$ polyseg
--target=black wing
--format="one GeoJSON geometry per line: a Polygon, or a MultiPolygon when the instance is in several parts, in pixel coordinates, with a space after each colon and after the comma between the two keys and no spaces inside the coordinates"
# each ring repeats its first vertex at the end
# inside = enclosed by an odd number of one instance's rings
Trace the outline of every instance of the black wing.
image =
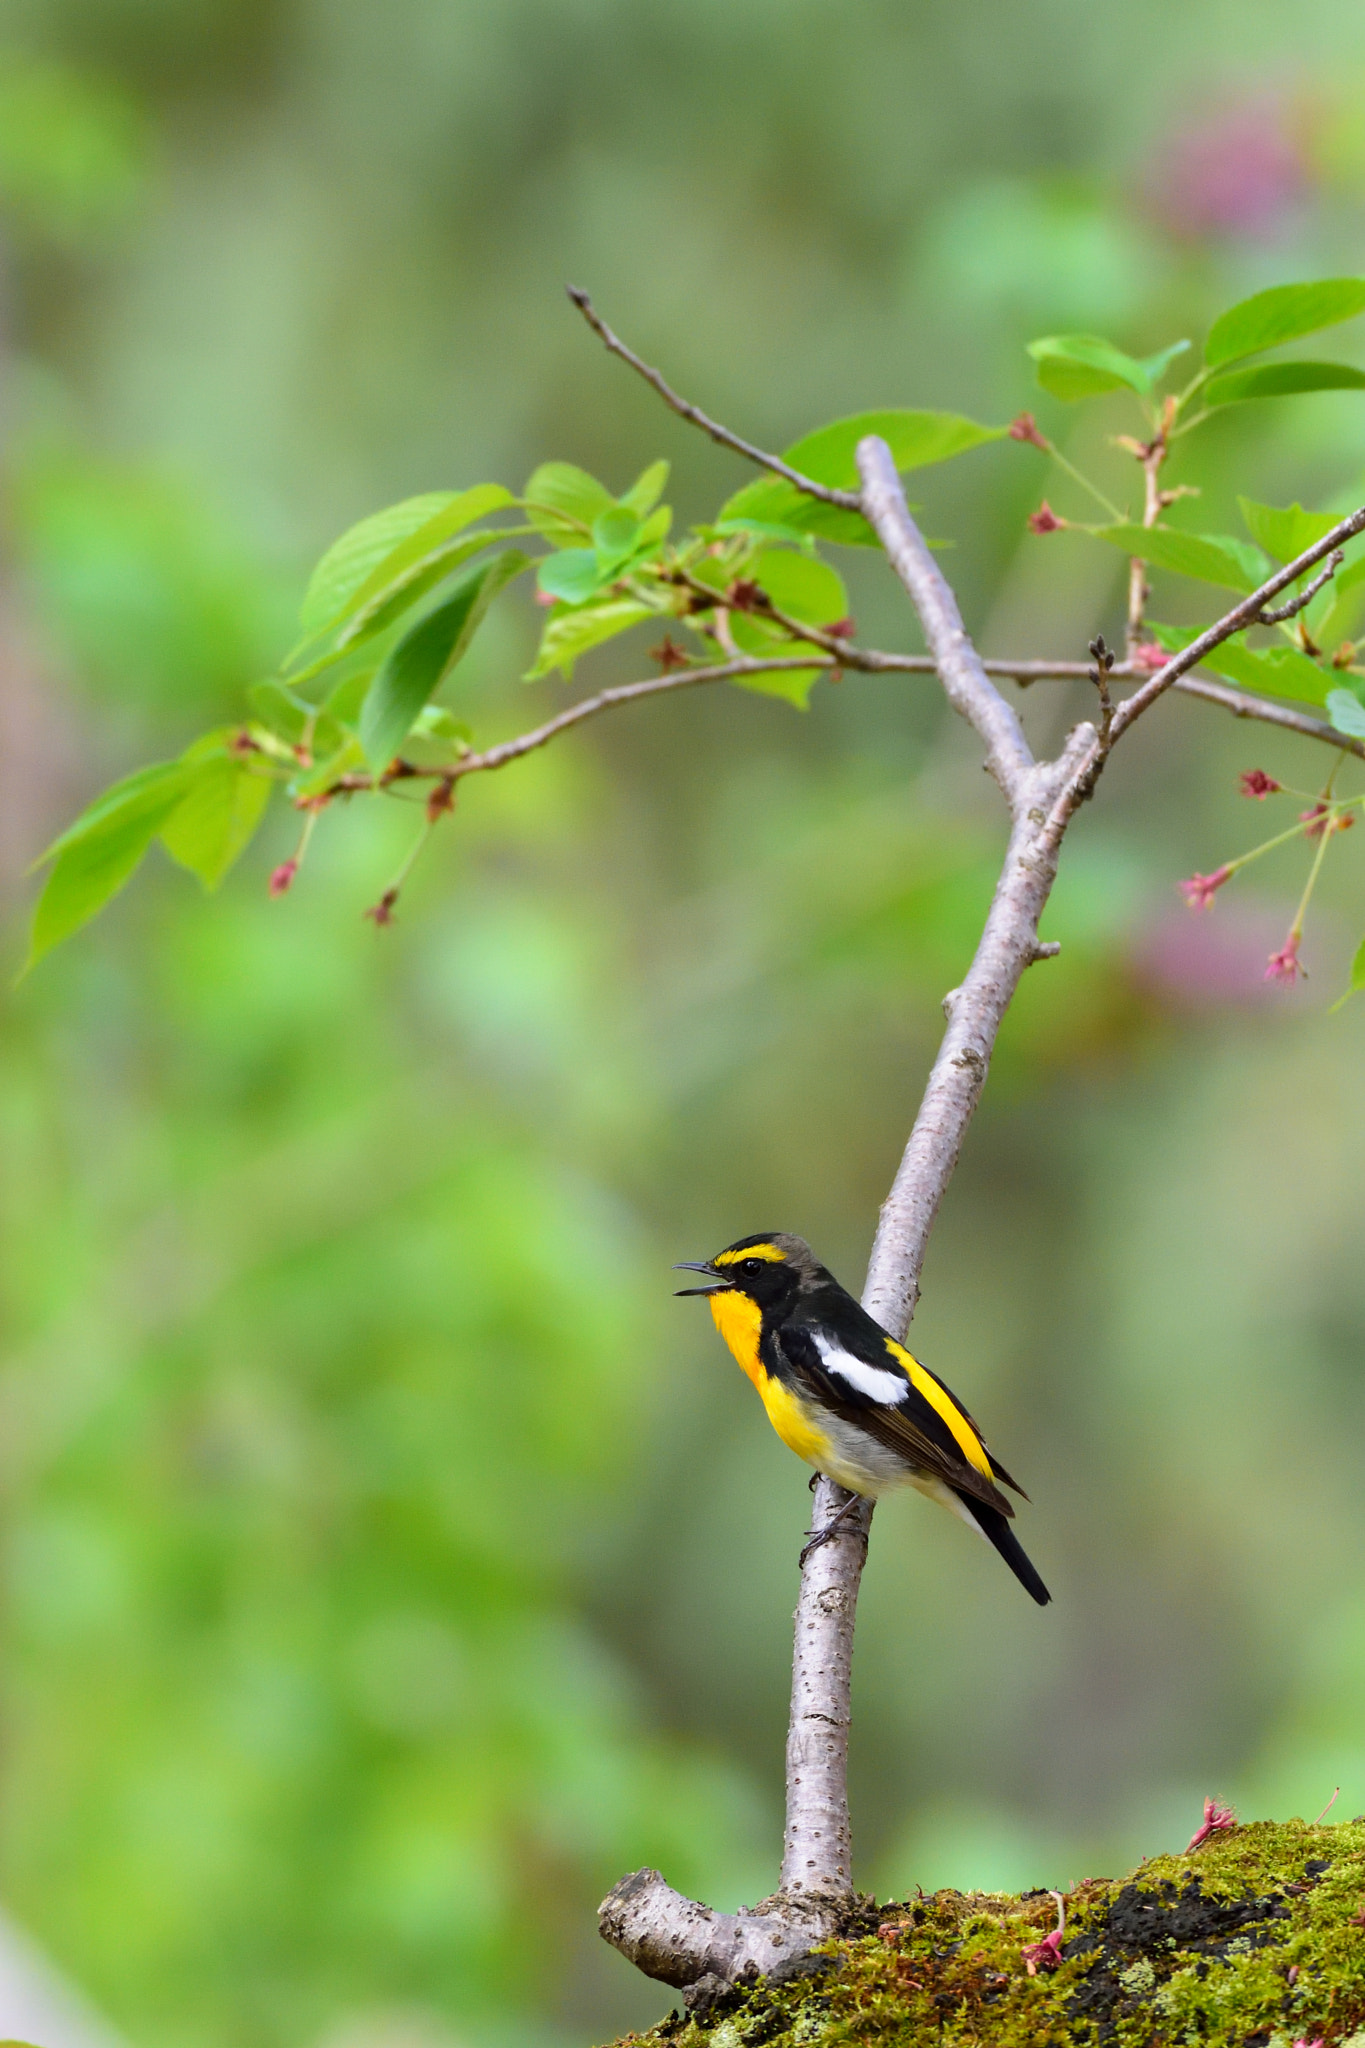
{"type": "MultiPolygon", "coordinates": [[[[956,1490],[1012,1518],[1013,1508],[988,1477],[965,1458],[944,1418],[916,1388],[878,1325],[865,1318],[878,1339],[872,1358],[866,1355],[871,1346],[861,1330],[856,1344],[849,1342],[844,1328],[828,1328],[827,1335],[855,1361],[892,1377],[902,1389],[899,1399],[887,1402],[861,1387],[823,1357],[813,1329],[806,1323],[787,1322],[771,1335],[772,1369],[802,1394],[905,1459],[906,1463],[937,1477],[956,1490]]],[[[821,1334],[827,1334],[821,1318],[821,1334]]]]}

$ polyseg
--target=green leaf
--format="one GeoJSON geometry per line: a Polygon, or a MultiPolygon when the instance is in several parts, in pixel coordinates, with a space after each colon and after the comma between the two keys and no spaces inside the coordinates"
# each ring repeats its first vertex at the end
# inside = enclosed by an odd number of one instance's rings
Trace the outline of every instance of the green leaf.
{"type": "Polygon", "coordinates": [[[1350,976],[1350,990],[1355,991],[1365,987],[1365,941],[1362,942],[1353,959],[1350,976]]]}
{"type": "Polygon", "coordinates": [[[886,440],[898,470],[904,472],[942,462],[984,443],[1005,437],[1008,428],[984,426],[959,414],[905,409],[884,409],[862,413],[838,420],[803,437],[784,451],[782,459],[798,472],[832,488],[855,490],[860,486],[855,453],[859,442],[871,434],[886,440]]]}
{"type": "Polygon", "coordinates": [[[523,501],[527,516],[537,530],[559,548],[581,548],[589,540],[594,520],[614,507],[616,501],[601,483],[583,470],[565,462],[550,462],[537,467],[524,488],[523,501]]]}
{"type": "Polygon", "coordinates": [[[1039,385],[1060,399],[1071,402],[1126,386],[1143,396],[1151,395],[1153,387],[1152,362],[1166,367],[1160,356],[1145,363],[1124,353],[1102,337],[1082,334],[1047,336],[1028,344],[1028,353],[1034,358],[1039,385]]]}
{"type": "Polygon", "coordinates": [[[1151,389],[1155,389],[1173,361],[1191,348],[1192,344],[1189,339],[1182,339],[1148,357],[1141,360],[1141,367],[1148,377],[1151,389]]]}
{"type": "Polygon", "coordinates": [[[658,614],[634,600],[612,598],[607,602],[551,613],[544,627],[535,663],[525,676],[526,681],[536,680],[558,667],[566,679],[571,679],[575,662],[582,654],[644,620],[658,618],[658,614]]]}
{"type": "Polygon", "coordinates": [[[366,758],[377,774],[393,759],[422,707],[461,659],[495,594],[527,564],[527,557],[518,550],[509,550],[465,573],[446,600],[411,628],[390,652],[373,679],[360,714],[360,737],[366,758]]]}
{"type": "Polygon", "coordinates": [[[23,972],[27,973],[50,949],[85,924],[126,884],[138,867],[150,843],[183,796],[191,771],[178,761],[144,769],[102,794],[42,857],[56,859],[35,911],[28,956],[23,972]]]}
{"type": "Polygon", "coordinates": [[[619,501],[623,507],[633,512],[643,521],[656,507],[666,486],[670,472],[670,462],[661,459],[648,467],[619,501]]]}
{"type": "Polygon", "coordinates": [[[610,577],[610,572],[604,575],[596,549],[566,549],[540,559],[537,568],[537,582],[541,592],[573,607],[588,603],[610,577]]]}
{"type": "Polygon", "coordinates": [[[183,762],[177,761],[153,764],[132,773],[100,793],[59,837],[32,864],[34,868],[47,863],[115,817],[132,815],[144,802],[154,810],[164,800],[168,809],[177,800],[185,785],[186,773],[183,762]]]}
{"type": "Polygon", "coordinates": [[[1269,575],[1269,567],[1257,549],[1232,537],[1191,535],[1160,525],[1148,528],[1131,522],[1090,529],[1096,536],[1151,565],[1246,593],[1255,589],[1269,575]]]}
{"type": "Polygon", "coordinates": [[[1256,692],[1287,698],[1321,707],[1326,701],[1329,675],[1300,650],[1288,644],[1252,649],[1240,641],[1232,640],[1223,644],[1204,659],[1202,665],[1213,672],[1256,692]]]}
{"type": "Polygon", "coordinates": [[[1338,571],[1315,606],[1327,598],[1327,606],[1316,619],[1312,629],[1314,636],[1325,647],[1330,648],[1343,637],[1349,635],[1359,614],[1362,587],[1365,583],[1365,555],[1361,555],[1338,571]]]}
{"type": "MultiPolygon", "coordinates": [[[[806,669],[778,670],[749,675],[738,675],[731,678],[735,686],[757,694],[766,694],[790,702],[798,709],[807,710],[810,691],[826,670],[818,667],[806,669]]],[[[779,651],[771,642],[745,646],[745,636],[735,630],[736,643],[743,651],[770,655],[779,651]]],[[[801,645],[785,642],[779,652],[797,656],[804,651],[801,645]]],[[[755,622],[746,620],[738,623],[750,628],[755,622]]]]}
{"type": "Polygon", "coordinates": [[[1255,541],[1278,561],[1284,563],[1294,559],[1331,531],[1339,521],[1338,515],[1309,513],[1296,503],[1286,508],[1274,508],[1240,496],[1238,502],[1244,520],[1255,541]]]}
{"type": "Polygon", "coordinates": [[[326,552],[313,572],[300,614],[300,622],[308,639],[326,629],[375,568],[397,545],[456,500],[454,492],[434,492],[413,497],[366,517],[346,531],[326,552]]]}
{"type": "Polygon", "coordinates": [[[1365,372],[1347,365],[1310,361],[1285,361],[1259,365],[1214,377],[1204,391],[1204,401],[1210,407],[1328,389],[1365,389],[1365,372]]]}
{"type": "Polygon", "coordinates": [[[752,572],[778,609],[801,621],[826,626],[846,616],[849,608],[846,587],[837,572],[826,563],[794,552],[771,549],[760,555],[752,572]]]}
{"type": "Polygon", "coordinates": [[[1354,738],[1365,739],[1365,706],[1353,690],[1338,687],[1327,694],[1326,703],[1330,722],[1337,731],[1354,738]]]}
{"type": "Polygon", "coordinates": [[[332,719],[344,726],[356,726],[363,704],[378,666],[378,662],[371,662],[348,673],[334,687],[324,702],[323,708],[332,719]]]}
{"type": "Polygon", "coordinates": [[[1347,277],[1269,288],[1239,303],[1216,320],[1207,337],[1204,353],[1206,365],[1213,368],[1278,345],[1295,338],[1350,319],[1365,311],[1365,279],[1347,277]]]}
{"type": "Polygon", "coordinates": [[[197,766],[188,789],[161,828],[161,840],[173,859],[198,877],[209,891],[215,890],[255,833],[270,796],[271,779],[255,770],[250,760],[223,752],[197,766]]]}
{"type": "Polygon", "coordinates": [[[636,549],[641,531],[641,519],[626,507],[614,507],[598,517],[593,524],[592,537],[599,570],[604,577],[615,574],[636,549]]]}
{"type": "Polygon", "coordinates": [[[299,742],[315,709],[313,705],[277,681],[269,679],[250,686],[246,694],[252,716],[272,733],[293,746],[299,742]]]}
{"type": "Polygon", "coordinates": [[[354,610],[336,639],[338,652],[357,647],[388,629],[406,611],[467,560],[490,544],[525,533],[525,527],[492,527],[462,537],[454,536],[428,548],[420,534],[391,560],[407,556],[423,541],[424,552],[403,562],[394,575],[388,576],[389,563],[384,563],[371,581],[376,586],[371,594],[358,593],[354,610]]]}
{"type": "Polygon", "coordinates": [[[352,733],[347,735],[340,746],[322,758],[311,768],[301,770],[286,786],[291,799],[307,798],[322,793],[349,771],[362,769],[368,764],[358,736],[352,733]]]}
{"type": "Polygon", "coordinates": [[[754,480],[732,496],[720,510],[717,531],[749,530],[762,537],[774,534],[796,538],[806,534],[845,545],[880,547],[876,534],[860,513],[829,505],[802,492],[781,478],[767,477],[754,480]]]}
{"type": "MultiPolygon", "coordinates": [[[[1199,666],[1260,694],[1285,697],[1322,707],[1331,676],[1299,649],[1287,643],[1256,649],[1249,648],[1241,638],[1234,638],[1224,642],[1203,658],[1199,666]]],[[[1176,653],[1189,645],[1206,630],[1205,626],[1174,627],[1151,621],[1148,626],[1154,638],[1167,652],[1176,653]]]]}

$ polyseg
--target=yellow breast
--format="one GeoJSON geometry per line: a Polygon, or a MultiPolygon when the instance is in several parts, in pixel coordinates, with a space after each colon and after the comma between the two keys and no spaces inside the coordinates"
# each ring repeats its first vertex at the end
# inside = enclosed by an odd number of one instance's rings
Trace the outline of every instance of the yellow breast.
{"type": "Polygon", "coordinates": [[[735,1290],[726,1289],[707,1297],[717,1328],[738,1362],[759,1392],[772,1426],[783,1442],[800,1458],[815,1465],[831,1454],[832,1447],[825,1431],[818,1424],[812,1411],[779,1381],[767,1374],[760,1357],[761,1313],[757,1305],[735,1290]]]}

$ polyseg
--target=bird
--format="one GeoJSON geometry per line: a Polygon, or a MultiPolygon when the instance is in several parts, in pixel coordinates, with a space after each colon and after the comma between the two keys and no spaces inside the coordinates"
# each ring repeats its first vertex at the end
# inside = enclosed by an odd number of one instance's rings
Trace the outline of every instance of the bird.
{"type": "Polygon", "coordinates": [[[681,1296],[706,1296],[716,1327],[758,1392],[777,1435],[796,1455],[854,1495],[824,1530],[813,1534],[800,1555],[802,1567],[812,1550],[830,1537],[857,1502],[907,1484],[952,1511],[991,1544],[1039,1606],[1052,1597],[1010,1526],[1015,1511],[1000,1486],[1029,1498],[985,1443],[975,1421],[944,1383],[876,1322],[817,1259],[803,1238],[771,1231],[741,1238],[706,1261],[680,1261],[674,1269],[705,1275],[705,1285],[676,1290],[681,1296]]]}

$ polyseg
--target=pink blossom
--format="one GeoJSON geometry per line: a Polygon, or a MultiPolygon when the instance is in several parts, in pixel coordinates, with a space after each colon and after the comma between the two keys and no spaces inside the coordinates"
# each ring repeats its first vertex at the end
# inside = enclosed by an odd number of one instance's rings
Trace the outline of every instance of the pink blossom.
{"type": "Polygon", "coordinates": [[[1192,909],[1201,910],[1211,908],[1215,893],[1232,877],[1233,869],[1230,864],[1226,864],[1208,875],[1196,874],[1179,882],[1178,886],[1192,909]]]}
{"type": "Polygon", "coordinates": [[[1234,1810],[1229,1806],[1223,1806],[1211,1797],[1205,1797],[1202,1823],[1190,1840],[1185,1853],[1190,1854],[1215,1832],[1234,1829],[1237,1824],[1234,1810]]]}
{"type": "Polygon", "coordinates": [[[375,922],[377,927],[386,927],[394,922],[394,911],[399,893],[398,887],[390,887],[385,890],[378,902],[367,909],[364,913],[364,917],[375,922]]]}
{"type": "Polygon", "coordinates": [[[1031,412],[1025,411],[1015,418],[1010,424],[1008,431],[1011,438],[1034,446],[1047,453],[1049,449],[1049,443],[1039,429],[1031,412]]]}
{"type": "Polygon", "coordinates": [[[1332,817],[1330,807],[1326,802],[1320,800],[1308,810],[1299,814],[1300,820],[1305,826],[1305,837],[1311,839],[1320,837],[1324,831],[1339,831],[1350,828],[1355,822],[1354,815],[1348,812],[1340,813],[1332,817]]]}
{"type": "Polygon", "coordinates": [[[1297,976],[1306,973],[1299,958],[1300,935],[1291,931],[1282,950],[1269,956],[1263,979],[1292,986],[1297,976]]]}
{"type": "Polygon", "coordinates": [[[276,867],[269,878],[268,893],[271,899],[279,898],[289,890],[297,873],[299,864],[297,858],[291,857],[276,867]]]}
{"type": "Polygon", "coordinates": [[[1028,515],[1027,524],[1029,532],[1035,535],[1043,535],[1059,530],[1065,525],[1065,521],[1055,514],[1046,500],[1043,500],[1038,510],[1028,515]]]}
{"type": "Polygon", "coordinates": [[[1131,661],[1154,672],[1165,666],[1170,657],[1166,650],[1154,642],[1143,642],[1134,646],[1131,652],[1131,661]]]}
{"type": "Polygon", "coordinates": [[[1050,1971],[1057,1968],[1061,1960],[1062,1930],[1058,1929],[1037,1943],[1022,1950],[1022,1957],[1028,1976],[1035,1976],[1041,1971],[1050,1971]]]}
{"type": "Polygon", "coordinates": [[[1259,768],[1247,771],[1243,771],[1239,778],[1239,792],[1249,798],[1262,801],[1270,794],[1279,792],[1282,786],[1264,771],[1259,768]]]}

